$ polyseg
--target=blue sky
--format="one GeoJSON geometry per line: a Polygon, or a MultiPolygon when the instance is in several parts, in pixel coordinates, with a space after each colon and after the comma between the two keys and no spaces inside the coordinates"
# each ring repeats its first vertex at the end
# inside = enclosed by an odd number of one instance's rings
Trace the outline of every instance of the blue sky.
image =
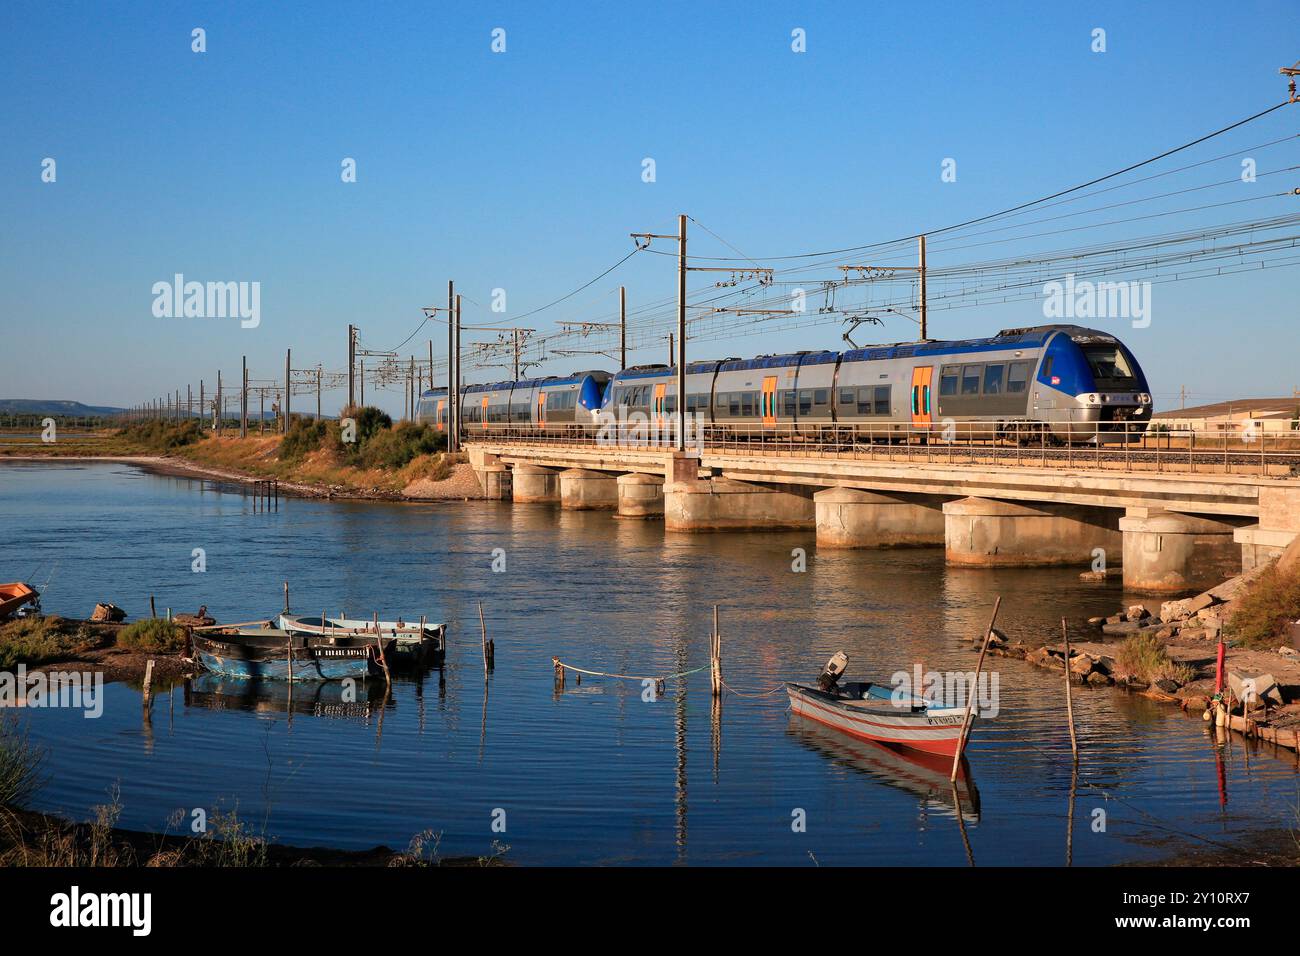
{"type": "MultiPolygon", "coordinates": [[[[866,244],[965,220],[1096,177],[1254,113],[1286,98],[1278,68],[1300,59],[1297,3],[1041,4],[381,4],[6,3],[0,14],[0,330],[3,334],[0,397],[53,398],[126,406],[223,373],[233,382],[246,353],[255,379],[280,375],[286,346],[298,365],[343,369],[349,321],[373,348],[395,347],[421,322],[420,306],[442,303],[449,277],[467,297],[465,322],[501,325],[582,285],[631,249],[630,231],[671,232],[681,211],[755,258],[866,244]],[[250,330],[229,319],[155,318],[151,286],[178,273],[195,280],[261,282],[261,325],[250,330]],[[486,311],[495,287],[507,290],[506,313],[486,311]],[[357,160],[357,182],[340,181],[343,157],[357,160]],[[207,53],[191,52],[193,28],[206,29],[207,53]],[[43,158],[57,160],[57,182],[41,182],[43,158]],[[807,53],[791,52],[792,29],[806,30],[807,53]],[[941,182],[942,159],[957,160],[957,181],[941,182]],[[490,50],[495,27],[506,29],[506,53],[490,50]],[[1090,50],[1095,27],[1106,30],[1106,53],[1090,50]],[[656,182],[642,182],[643,158],[656,160],[656,182]]],[[[1157,285],[1149,329],[1113,323],[1144,363],[1162,408],[1185,386],[1192,401],[1290,393],[1300,382],[1296,350],[1297,268],[1157,285]]],[[[615,319],[617,285],[626,283],[630,309],[675,294],[673,259],[642,254],[570,301],[520,321],[544,334],[563,318],[615,319]]],[[[1294,196],[1024,245],[1028,251],[1300,210],[1294,196]]],[[[1044,321],[1038,300],[933,312],[932,337],[962,338],[1044,321]]],[[[842,346],[834,323],[702,342],[693,357],[842,346]]],[[[1189,163],[1296,133],[1300,104],[1178,157],[1189,163]]],[[[1133,190],[1127,198],[1235,176],[1238,158],[1133,190]]],[[[1300,164],[1298,141],[1259,153],[1259,171],[1300,164]]],[[[408,346],[443,357],[446,333],[432,322],[408,346]]],[[[692,225],[692,254],[734,256],[734,251],[692,225]]],[[[1009,252],[997,248],[930,255],[932,268],[1009,252]]],[[[902,318],[858,339],[896,342],[916,333],[902,318]]],[[[612,364],[591,356],[551,359],[542,372],[612,364]]],[[[1242,187],[1273,191],[1300,186],[1298,171],[1242,187]]],[[[632,361],[661,360],[667,343],[633,353],[632,361]]],[[[400,390],[381,403],[399,411],[400,390]]]]}

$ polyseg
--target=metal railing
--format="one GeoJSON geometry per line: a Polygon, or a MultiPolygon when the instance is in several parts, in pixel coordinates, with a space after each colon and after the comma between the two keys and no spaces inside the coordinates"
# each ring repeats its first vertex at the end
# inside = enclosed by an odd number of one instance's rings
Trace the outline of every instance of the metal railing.
{"type": "MultiPolygon", "coordinates": [[[[1076,422],[1068,442],[1051,423],[1019,423],[947,422],[930,425],[841,423],[793,424],[687,424],[687,449],[698,454],[824,460],[872,461],[939,465],[1035,467],[1185,474],[1230,474],[1300,478],[1300,428],[1270,429],[1221,427],[1220,422],[1206,428],[1153,429],[1145,423],[1106,422],[1089,425],[1090,433],[1083,433],[1076,422]]],[[[676,447],[675,422],[620,422],[585,428],[578,426],[493,425],[468,429],[464,441],[529,445],[547,448],[605,448],[631,451],[670,452],[676,447]]]]}

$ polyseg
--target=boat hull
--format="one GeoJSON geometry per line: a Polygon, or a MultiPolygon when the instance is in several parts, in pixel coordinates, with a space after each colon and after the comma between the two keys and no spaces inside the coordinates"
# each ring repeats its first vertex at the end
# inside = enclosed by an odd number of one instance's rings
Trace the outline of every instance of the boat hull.
{"type": "Polygon", "coordinates": [[[850,703],[846,699],[798,684],[786,684],[793,713],[854,737],[949,757],[955,756],[958,748],[964,719],[964,710],[957,708],[915,711],[884,705],[850,703]]]}
{"type": "MultiPolygon", "coordinates": [[[[376,662],[375,643],[366,644],[360,641],[337,642],[331,646],[314,645],[301,638],[293,639],[292,661],[288,649],[289,640],[274,642],[246,635],[224,635],[219,638],[196,634],[191,638],[196,659],[208,670],[218,674],[241,679],[312,681],[333,681],[349,679],[362,679],[379,672],[380,666],[376,662]]],[[[391,639],[383,649],[385,654],[392,648],[391,639]]]]}
{"type": "MultiPolygon", "coordinates": [[[[418,625],[399,625],[395,622],[379,621],[379,635],[394,639],[390,664],[399,667],[420,666],[440,660],[445,654],[445,624],[427,625],[422,632],[418,625]]],[[[281,614],[278,622],[281,628],[291,633],[309,636],[354,636],[362,638],[375,636],[374,623],[358,619],[326,618],[323,625],[320,617],[307,617],[281,614]]]]}

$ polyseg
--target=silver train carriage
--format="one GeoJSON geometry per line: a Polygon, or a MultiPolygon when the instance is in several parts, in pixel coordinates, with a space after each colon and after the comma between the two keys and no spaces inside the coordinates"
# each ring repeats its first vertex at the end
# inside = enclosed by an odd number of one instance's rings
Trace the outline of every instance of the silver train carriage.
{"type": "MultiPolygon", "coordinates": [[[[1065,324],[1002,331],[990,338],[959,341],[931,341],[870,347],[846,352],[809,352],[687,364],[686,411],[699,414],[715,435],[739,437],[794,434],[828,440],[900,441],[919,432],[957,440],[1003,438],[1024,442],[1110,442],[1140,439],[1154,410],[1146,379],[1130,350],[1111,334],[1065,324]]],[[[676,412],[676,375],[673,367],[654,365],[627,369],[612,376],[603,408],[617,416],[660,424],[676,412]]]]}
{"type": "MultiPolygon", "coordinates": [[[[462,431],[466,436],[509,430],[542,434],[589,433],[602,406],[610,373],[593,369],[568,375],[461,387],[461,411],[462,431]]],[[[418,405],[416,421],[431,425],[441,432],[447,429],[447,388],[441,387],[423,391],[418,405]]]]}

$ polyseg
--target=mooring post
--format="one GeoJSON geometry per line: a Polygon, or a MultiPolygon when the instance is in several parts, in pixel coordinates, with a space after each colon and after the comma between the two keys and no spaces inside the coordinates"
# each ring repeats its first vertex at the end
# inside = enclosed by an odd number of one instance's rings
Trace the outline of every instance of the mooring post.
{"type": "Polygon", "coordinates": [[[151,594],[149,599],[150,607],[150,617],[155,618],[157,617],[156,613],[155,600],[154,596],[151,594]]]}
{"type": "Polygon", "coordinates": [[[289,586],[286,579],[283,584],[284,600],[284,613],[288,614],[290,610],[289,593],[289,586]]]}
{"type": "Polygon", "coordinates": [[[481,630],[481,639],[485,680],[490,669],[489,660],[488,643],[485,624],[485,620],[481,601],[477,603],[480,620],[481,630]]]}
{"type": "Polygon", "coordinates": [[[293,638],[292,634],[286,634],[287,646],[288,670],[288,679],[291,684],[294,678],[293,671],[293,638]]]}
{"type": "Polygon", "coordinates": [[[721,639],[719,623],[719,607],[715,604],[713,610],[714,614],[713,631],[711,642],[710,656],[712,695],[717,698],[721,695],[722,687],[721,662],[721,639]]]}
{"type": "Polygon", "coordinates": [[[382,646],[382,636],[380,631],[378,614],[377,610],[374,614],[374,625],[376,636],[377,646],[376,644],[377,655],[383,669],[386,685],[391,686],[391,675],[382,646]]]}
{"type": "Polygon", "coordinates": [[[978,681],[982,670],[982,666],[1000,607],[1001,599],[1000,594],[996,599],[990,620],[985,632],[973,684],[967,695],[966,708],[957,748],[955,752],[949,781],[955,783],[969,732],[974,699],[978,691],[978,681]]]}
{"type": "Polygon", "coordinates": [[[1070,646],[1066,620],[1063,616],[1061,622],[1065,653],[1065,692],[1070,736],[1073,758],[1077,764],[1078,758],[1078,749],[1072,705],[1072,698],[1070,658],[1070,646]]]}
{"type": "Polygon", "coordinates": [[[154,661],[151,657],[146,664],[143,686],[143,706],[147,711],[151,706],[151,685],[154,666],[154,661]]]}

